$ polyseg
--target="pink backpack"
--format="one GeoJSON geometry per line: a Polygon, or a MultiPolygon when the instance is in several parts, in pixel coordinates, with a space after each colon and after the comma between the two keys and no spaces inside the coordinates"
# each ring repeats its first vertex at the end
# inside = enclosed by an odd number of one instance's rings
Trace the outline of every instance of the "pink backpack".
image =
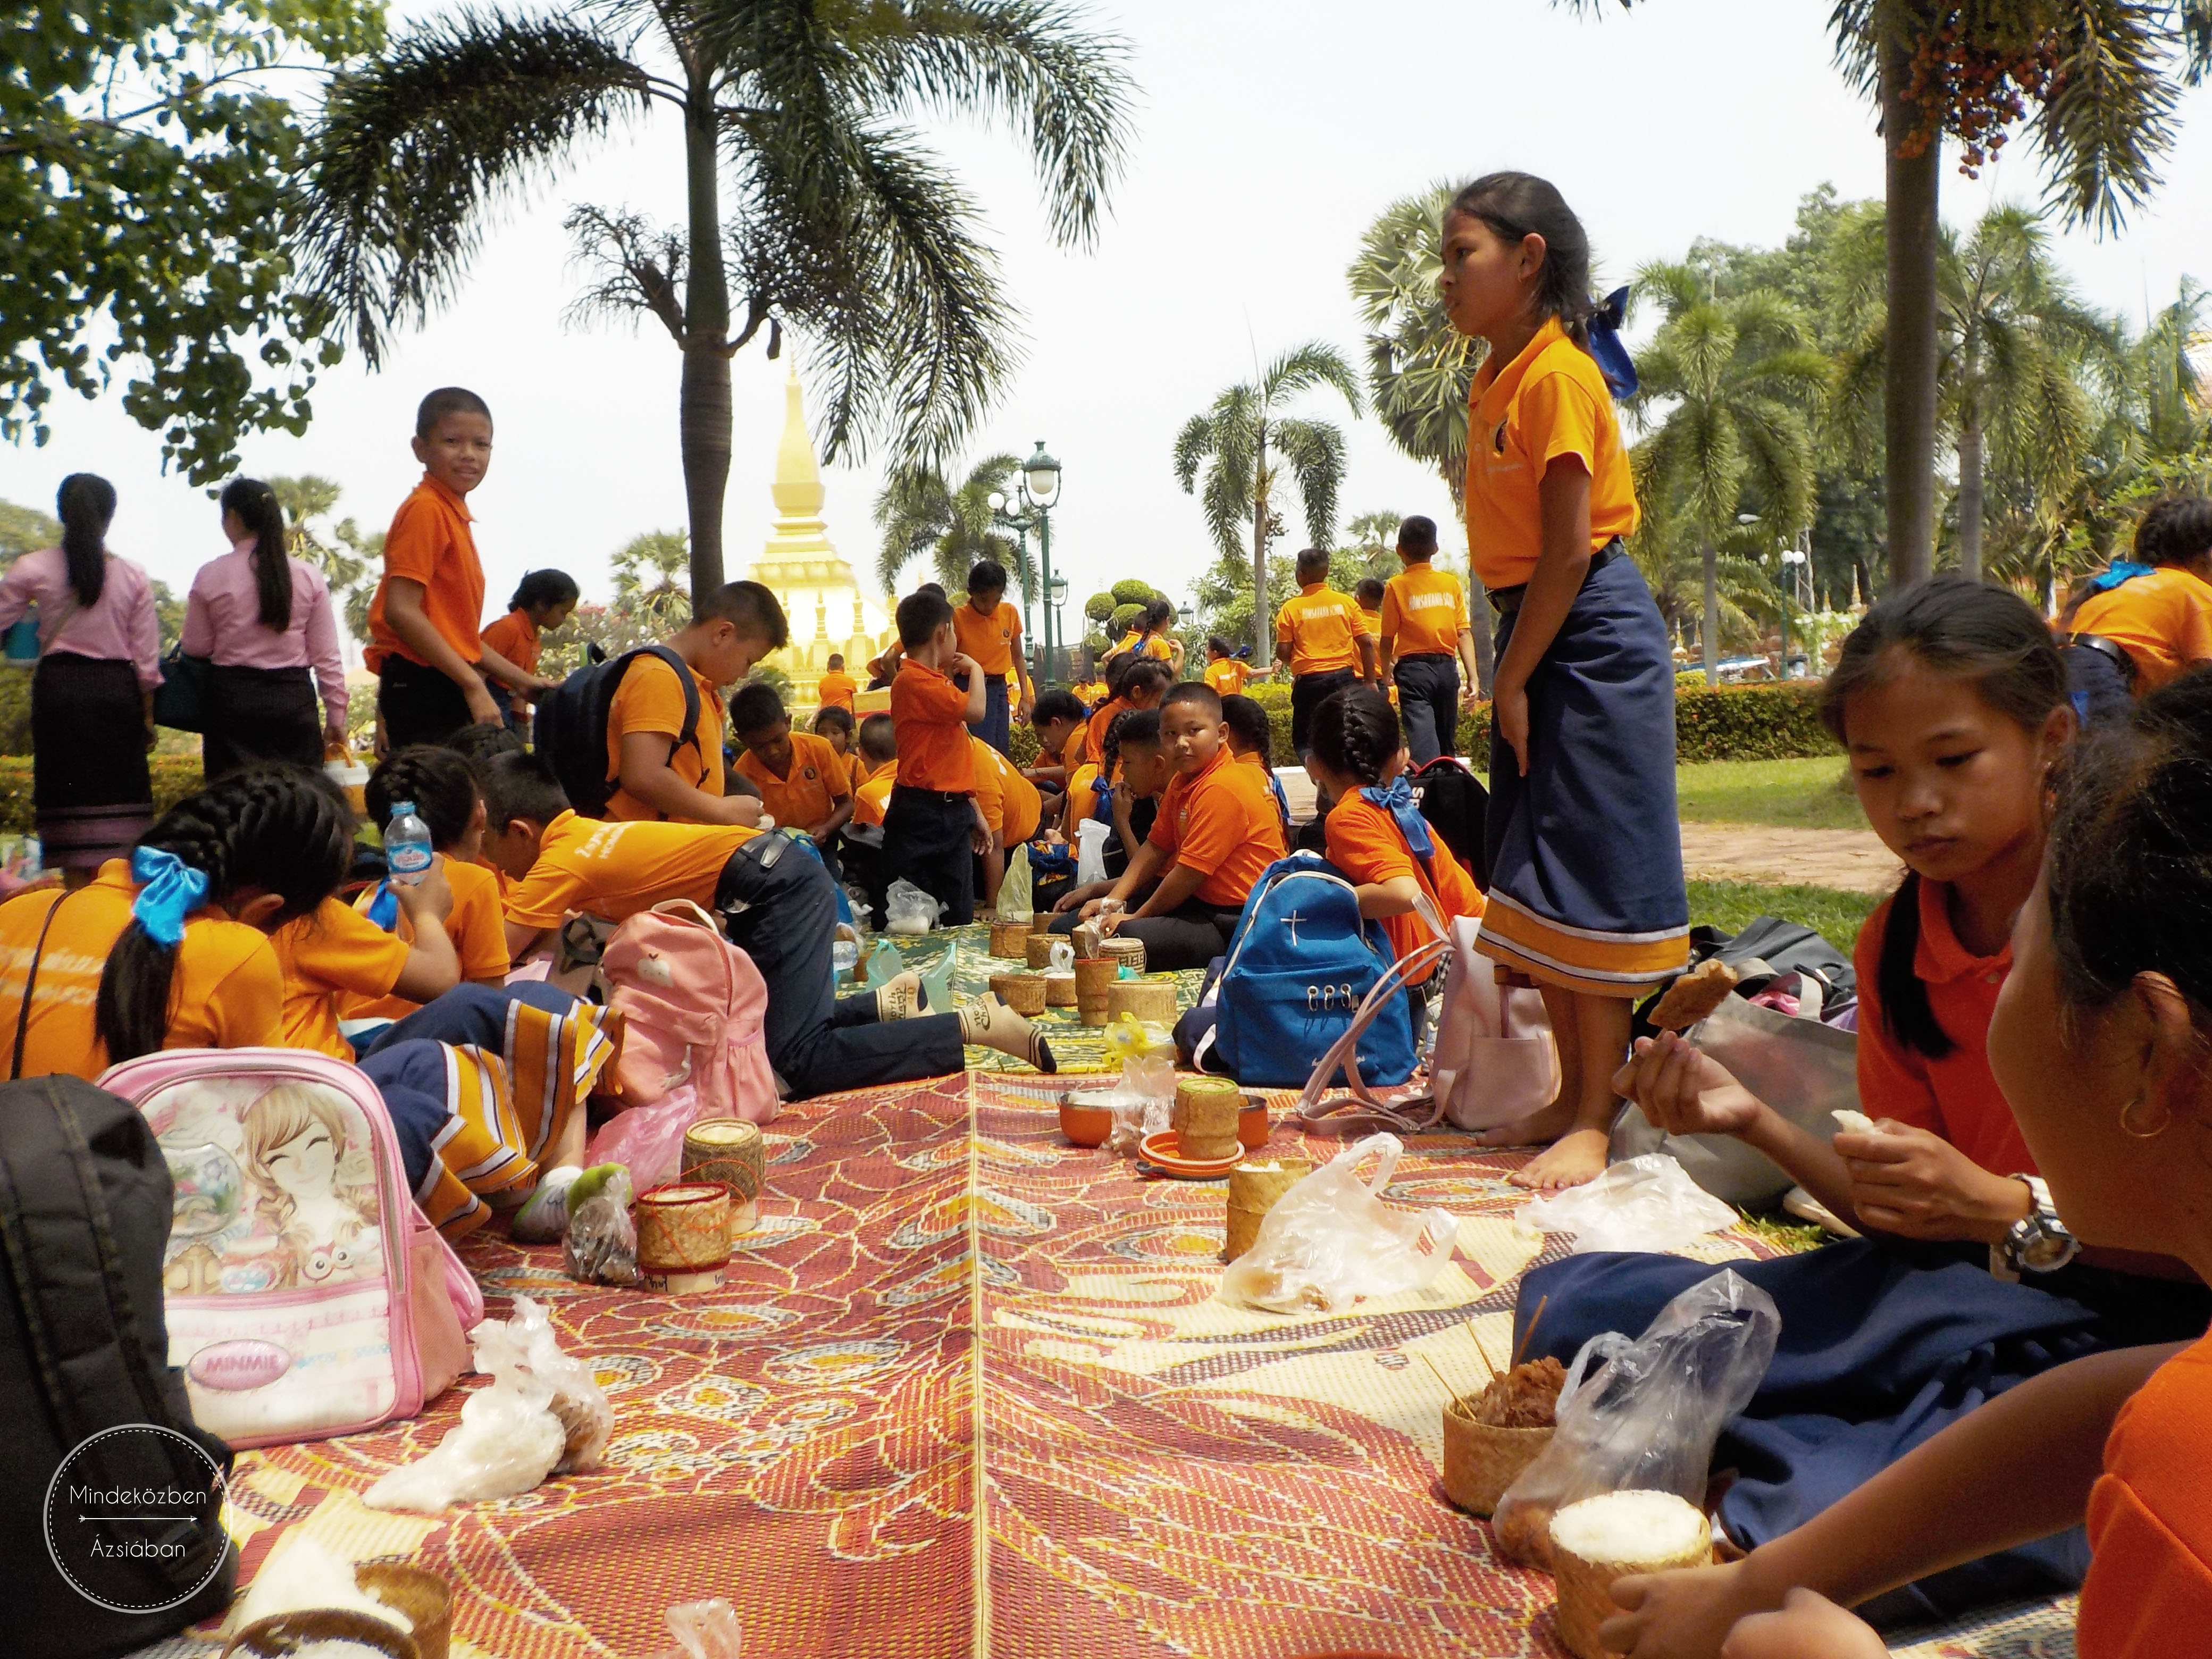
{"type": "Polygon", "coordinates": [[[623,1015],[623,1036],[611,1090],[626,1108],[655,1106],[688,1085],[700,1116],[738,1116],[760,1124],[773,1121],[781,1109],[775,1075],[765,1050],[763,1026],[768,996],[763,981],[746,954],[726,939],[712,915],[692,900],[667,901],[622,921],[608,942],[599,965],[610,1009],[623,1015]]]}
{"type": "Polygon", "coordinates": [[[396,1135],[377,1087],[353,1066],[303,1049],[163,1050],[112,1067],[99,1085],[133,1102],[148,1119],[171,1170],[174,1211],[162,1268],[171,1364],[182,1369],[194,1418],[200,1426],[239,1448],[325,1438],[411,1417],[469,1368],[465,1332],[483,1318],[483,1297],[471,1276],[412,1201],[396,1135]]]}

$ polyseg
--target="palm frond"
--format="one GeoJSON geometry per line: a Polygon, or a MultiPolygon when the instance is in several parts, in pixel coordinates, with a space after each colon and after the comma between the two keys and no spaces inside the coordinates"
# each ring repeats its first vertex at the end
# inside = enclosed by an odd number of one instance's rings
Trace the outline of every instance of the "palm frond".
{"type": "Polygon", "coordinates": [[[1364,410],[1364,394],[1358,375],[1337,349],[1321,342],[1310,342],[1283,353],[1262,370],[1257,383],[1261,404],[1271,409],[1299,392],[1324,388],[1337,390],[1356,416],[1364,410]]]}
{"type": "Polygon", "coordinates": [[[1275,449],[1296,480],[1310,544],[1327,549],[1334,540],[1337,505],[1346,470],[1346,442],[1341,430],[1332,423],[1320,420],[1293,419],[1279,422],[1274,428],[1275,449]]]}

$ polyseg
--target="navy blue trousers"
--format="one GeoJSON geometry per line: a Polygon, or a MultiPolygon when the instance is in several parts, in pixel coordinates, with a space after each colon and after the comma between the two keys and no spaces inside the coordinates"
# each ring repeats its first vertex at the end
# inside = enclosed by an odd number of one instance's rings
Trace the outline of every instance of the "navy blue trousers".
{"type": "Polygon", "coordinates": [[[1010,753],[1011,731],[1011,710],[1006,681],[1003,676],[990,676],[986,680],[986,709],[981,720],[968,728],[976,736],[1003,755],[1010,753]]]}
{"type": "Polygon", "coordinates": [[[1399,690],[1401,716],[1413,764],[1419,766],[1445,754],[1455,754],[1461,680],[1457,659],[1449,654],[1419,654],[1398,659],[1392,665],[1393,678],[1399,690]]]}

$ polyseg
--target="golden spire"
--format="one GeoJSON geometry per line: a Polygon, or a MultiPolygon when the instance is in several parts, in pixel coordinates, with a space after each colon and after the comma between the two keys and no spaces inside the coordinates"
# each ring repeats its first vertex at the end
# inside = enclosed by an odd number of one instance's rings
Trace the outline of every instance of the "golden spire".
{"type": "Polygon", "coordinates": [[[786,520],[817,520],[824,506],[825,492],[819,465],[804,416],[802,391],[797,374],[794,352],[786,386],[787,418],[777,453],[776,468],[771,492],[780,516],[786,520]]]}

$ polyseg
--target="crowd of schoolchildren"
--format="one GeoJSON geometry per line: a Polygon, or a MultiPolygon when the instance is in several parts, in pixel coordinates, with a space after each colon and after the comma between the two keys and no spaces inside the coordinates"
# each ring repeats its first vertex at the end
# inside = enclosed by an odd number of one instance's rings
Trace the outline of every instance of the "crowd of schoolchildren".
{"type": "MultiPolygon", "coordinates": [[[[1478,854],[1463,859],[1424,825],[1407,776],[1449,751],[1474,656],[1463,589],[1433,566],[1435,526],[1407,520],[1391,581],[1345,595],[1310,550],[1277,623],[1297,755],[1318,792],[1315,824],[1294,833],[1252,666],[1217,638],[1194,674],[1156,605],[1115,645],[1095,699],[1031,684],[1004,570],[980,563],[959,605],[930,583],[897,604],[896,645],[866,669],[890,708],[857,718],[858,678],[833,658],[809,732],[760,684],[720,696],[787,638],[775,597],[752,582],[726,584],[664,644],[592,672],[598,704],[537,673],[538,636],[575,602],[572,581],[534,572],[489,629],[465,500],[489,461],[489,410],[453,388],[424,400],[415,446],[426,477],[394,520],[370,625],[384,755],[367,788],[373,821],[411,801],[438,854],[420,884],[362,881],[355,813],[310,763],[346,720],[321,579],[284,557],[273,497],[244,480],[222,498],[231,552],[195,581],[185,647],[213,664],[207,787],[151,824],[141,732],[157,684],[143,574],[103,550],[113,491],[82,476],[62,489],[63,548],[22,559],[0,584],[0,627],[38,604],[43,653],[34,690],[39,823],[71,882],[0,904],[0,1034],[16,1075],[80,1074],[163,1048],[288,1044],[356,1060],[385,1093],[424,1209],[459,1232],[582,1152],[582,1096],[608,1045],[599,1008],[510,976],[579,912],[617,921],[674,897],[715,912],[767,983],[766,1049],[796,1095],[948,1073],[978,1042],[1053,1070],[1044,1036],[994,999],[936,1010],[911,976],[840,999],[830,947],[843,881],[879,906],[895,882],[919,887],[957,925],[993,902],[1015,849],[1068,848],[1086,821],[1110,826],[1104,880],[1042,885],[1061,931],[1086,921],[1142,939],[1153,968],[1201,967],[1223,954],[1255,882],[1300,835],[1345,876],[1401,957],[1476,915],[1480,951],[1541,988],[1564,1076],[1553,1104],[1487,1139],[1549,1147],[1514,1178],[1552,1188],[1595,1176],[1620,1099],[1670,1133],[1736,1137],[1770,1158],[1858,1237],[1736,1269],[1783,1310],[1780,1351],[1719,1457],[1735,1474],[1715,1507],[1731,1564],[1620,1583],[1611,1638],[1638,1655],[1875,1655],[1881,1641],[1847,1606],[1899,1620],[2080,1584],[2080,1651],[2094,1659],[2197,1651],[2212,1625],[2212,504],[2175,498],[2145,513],[2129,558],[2084,585],[2056,627],[2005,590],[1942,578],[1879,603],[1846,641],[1822,702],[1871,823],[1909,872],[1857,939],[1859,1082],[1872,1129],[1809,1133],[1674,1035],[1630,1041],[1632,1007],[1686,964],[1689,926],[1675,817],[1671,641],[1624,543],[1638,513],[1613,403],[1625,360],[1589,292],[1583,228],[1547,184],[1498,173],[1460,192],[1444,222],[1443,292],[1455,326],[1489,345],[1472,392],[1466,507],[1473,559],[1496,611],[1492,787],[1478,854]],[[548,1068],[487,1063],[551,1043],[574,1063],[548,1068]],[[1035,765],[1008,759],[1014,720],[1037,736],[1035,765]]],[[[1635,1332],[1711,1265],[1669,1255],[1568,1256],[1526,1276],[1517,1340],[1565,1359],[1596,1331],[1635,1332]]]]}

